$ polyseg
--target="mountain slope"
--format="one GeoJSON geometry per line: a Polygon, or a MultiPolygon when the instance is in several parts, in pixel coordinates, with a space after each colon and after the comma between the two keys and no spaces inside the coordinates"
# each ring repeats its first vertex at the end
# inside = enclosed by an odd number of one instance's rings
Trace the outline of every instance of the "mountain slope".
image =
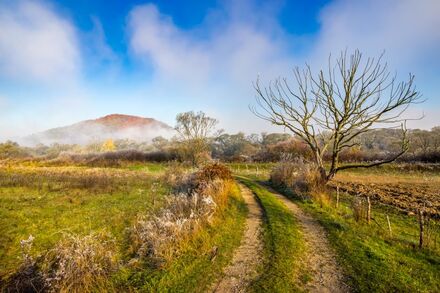
{"type": "Polygon", "coordinates": [[[171,127],[164,123],[154,119],[128,115],[116,114],[112,114],[97,119],[81,121],[72,125],[50,129],[46,131],[30,135],[22,139],[21,143],[25,145],[35,145],[41,143],[48,145],[55,143],[64,144],[80,144],[82,145],[94,142],[99,142],[108,139],[129,139],[137,141],[149,141],[153,138],[159,136],[170,137],[174,131],[171,127]]]}

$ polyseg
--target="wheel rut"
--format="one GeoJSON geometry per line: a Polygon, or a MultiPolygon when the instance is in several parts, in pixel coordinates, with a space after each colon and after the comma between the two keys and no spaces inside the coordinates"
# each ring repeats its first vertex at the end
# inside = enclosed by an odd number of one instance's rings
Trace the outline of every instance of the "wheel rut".
{"type": "Polygon", "coordinates": [[[314,218],[307,214],[296,204],[272,189],[265,186],[273,195],[287,206],[295,216],[299,222],[303,232],[306,245],[306,253],[303,260],[305,268],[311,275],[312,279],[306,284],[304,289],[309,292],[351,292],[348,286],[344,281],[344,276],[336,260],[336,256],[328,241],[324,228],[314,218]]]}

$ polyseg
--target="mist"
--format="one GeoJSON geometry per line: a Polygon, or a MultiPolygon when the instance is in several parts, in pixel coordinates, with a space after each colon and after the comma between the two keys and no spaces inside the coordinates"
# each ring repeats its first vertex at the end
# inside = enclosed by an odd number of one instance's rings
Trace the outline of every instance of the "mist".
{"type": "Polygon", "coordinates": [[[114,129],[114,127],[88,121],[78,123],[71,126],[56,128],[15,139],[21,145],[30,147],[34,147],[40,144],[47,145],[51,145],[56,143],[61,144],[71,144],[84,145],[101,142],[110,139],[114,140],[127,139],[139,142],[151,142],[153,138],[160,136],[166,138],[170,138],[176,133],[171,127],[165,127],[161,125],[141,126],[137,126],[120,129],[114,129]]]}

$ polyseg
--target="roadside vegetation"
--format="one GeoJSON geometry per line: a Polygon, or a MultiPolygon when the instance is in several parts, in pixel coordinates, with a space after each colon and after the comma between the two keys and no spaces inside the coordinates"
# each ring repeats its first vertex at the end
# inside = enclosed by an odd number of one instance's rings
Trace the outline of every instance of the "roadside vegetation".
{"type": "Polygon", "coordinates": [[[174,288],[205,288],[218,277],[224,265],[228,263],[235,247],[239,245],[247,211],[237,186],[233,181],[227,168],[214,163],[196,171],[176,165],[138,168],[110,169],[75,167],[5,167],[0,170],[1,256],[1,288],[8,291],[43,290],[78,292],[83,290],[92,291],[102,289],[118,291],[122,288],[136,288],[144,290],[170,290],[174,288]]]}
{"type": "MultiPolygon", "coordinates": [[[[339,262],[349,278],[349,284],[355,291],[364,292],[435,292],[440,290],[439,278],[440,274],[440,226],[438,220],[434,217],[426,217],[424,223],[423,246],[420,245],[420,221],[415,214],[403,211],[390,204],[384,205],[378,200],[370,199],[367,193],[359,193],[352,195],[341,192],[337,194],[336,190],[328,187],[323,188],[316,184],[319,174],[314,174],[315,169],[300,161],[295,163],[289,162],[282,163],[274,169],[270,178],[272,185],[296,202],[304,210],[316,218],[325,229],[329,240],[337,253],[339,262]],[[368,200],[371,200],[369,208],[368,200]]],[[[402,180],[409,180],[405,173],[402,173],[402,180]]],[[[370,173],[378,172],[373,169],[370,173]]],[[[339,175],[344,176],[345,171],[339,175]]],[[[366,170],[361,172],[366,175],[366,170]]]]}

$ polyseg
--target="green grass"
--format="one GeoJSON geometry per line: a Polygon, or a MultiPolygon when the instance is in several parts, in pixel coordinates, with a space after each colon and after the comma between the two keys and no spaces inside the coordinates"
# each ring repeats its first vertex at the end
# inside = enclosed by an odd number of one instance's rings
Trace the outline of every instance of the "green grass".
{"type": "Polygon", "coordinates": [[[329,241],[335,249],[338,255],[339,261],[349,278],[350,284],[355,292],[440,292],[440,252],[438,248],[431,247],[420,250],[417,248],[418,226],[415,218],[401,213],[391,207],[386,207],[379,205],[373,205],[372,217],[376,220],[369,224],[354,221],[350,207],[351,197],[343,195],[341,204],[338,210],[334,207],[320,207],[319,204],[308,201],[295,200],[302,208],[318,220],[328,233],[329,241]],[[390,217],[392,228],[392,235],[390,236],[387,228],[386,215],[390,217]]]}
{"type": "Polygon", "coordinates": [[[227,208],[220,214],[216,218],[212,224],[198,232],[195,237],[185,244],[184,248],[179,256],[160,270],[150,268],[146,265],[140,269],[136,270],[131,270],[127,269],[120,272],[115,276],[115,284],[122,289],[127,287],[144,292],[204,292],[221,273],[222,269],[228,264],[232,257],[234,249],[238,247],[240,243],[244,229],[245,221],[247,213],[247,207],[237,187],[229,199],[227,208]],[[214,247],[218,247],[218,252],[216,257],[212,260],[211,252],[214,247]]]}
{"type": "Polygon", "coordinates": [[[270,172],[275,165],[275,163],[228,163],[227,165],[234,174],[247,177],[268,177],[270,173],[270,172]]]}
{"type": "Polygon", "coordinates": [[[76,235],[87,235],[93,232],[106,231],[115,238],[117,246],[115,252],[122,266],[108,281],[109,290],[122,291],[133,290],[147,292],[202,292],[221,274],[222,270],[231,260],[234,249],[239,246],[244,228],[247,209],[238,187],[234,184],[226,207],[219,210],[211,224],[202,227],[198,232],[179,244],[179,256],[166,263],[163,268],[155,268],[147,263],[138,262],[135,266],[128,263],[133,257],[127,228],[131,228],[138,214],[148,215],[161,208],[166,194],[172,191],[160,178],[159,173],[165,170],[168,166],[161,164],[147,164],[130,168],[92,168],[64,166],[60,167],[14,167],[0,169],[0,277],[4,278],[16,271],[21,263],[20,240],[25,239],[32,234],[35,238],[31,252],[33,256],[43,254],[63,238],[63,233],[72,233],[76,235]],[[218,247],[218,253],[213,260],[211,252],[214,247],[218,247]]]}
{"type": "Polygon", "coordinates": [[[237,178],[252,190],[260,202],[263,208],[265,216],[264,227],[264,249],[265,259],[264,266],[261,271],[261,275],[252,285],[253,290],[259,292],[291,292],[300,291],[301,285],[307,281],[309,277],[305,272],[301,270],[301,256],[304,252],[305,246],[303,237],[298,222],[286,206],[276,199],[272,193],[251,179],[242,177],[237,178]]]}
{"type": "Polygon", "coordinates": [[[71,186],[77,182],[50,182],[50,178],[42,177],[37,180],[41,181],[39,186],[33,186],[32,182],[17,183],[16,186],[4,186],[0,188],[0,276],[16,269],[20,263],[20,240],[27,239],[30,234],[35,237],[32,253],[37,255],[52,247],[65,233],[73,233],[83,235],[89,234],[90,232],[104,230],[114,235],[120,246],[124,246],[125,236],[125,229],[130,226],[137,214],[148,212],[161,206],[163,195],[167,192],[167,188],[163,186],[153,186],[153,179],[137,179],[129,180],[130,184],[122,185],[107,178],[103,187],[80,188],[71,186]]]}
{"type": "Polygon", "coordinates": [[[127,164],[127,166],[121,167],[131,170],[138,171],[142,171],[154,173],[162,172],[166,170],[167,166],[165,163],[135,163],[131,164],[127,164]]]}

